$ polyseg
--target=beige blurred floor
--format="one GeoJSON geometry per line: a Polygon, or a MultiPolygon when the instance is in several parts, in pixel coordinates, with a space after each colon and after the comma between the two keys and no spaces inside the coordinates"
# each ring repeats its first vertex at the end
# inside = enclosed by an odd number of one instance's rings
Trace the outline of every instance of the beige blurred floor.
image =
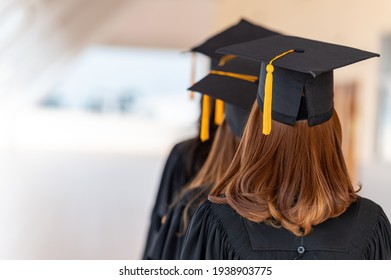
{"type": "Polygon", "coordinates": [[[53,152],[0,152],[0,259],[136,259],[140,257],[148,224],[149,213],[162,168],[163,160],[157,156],[144,157],[113,155],[100,155],[53,152]]]}
{"type": "Polygon", "coordinates": [[[47,110],[29,104],[14,102],[5,103],[3,99],[0,103],[0,259],[137,259],[141,257],[149,221],[149,217],[165,159],[173,143],[177,142],[195,133],[192,123],[183,127],[158,119],[112,114],[93,114],[85,112],[61,110],[47,110]]]}

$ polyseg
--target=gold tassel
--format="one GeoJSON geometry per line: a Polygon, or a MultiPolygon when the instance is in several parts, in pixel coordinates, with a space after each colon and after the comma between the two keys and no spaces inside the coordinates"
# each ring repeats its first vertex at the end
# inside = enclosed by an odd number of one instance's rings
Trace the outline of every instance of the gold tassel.
{"type": "Polygon", "coordinates": [[[209,128],[210,112],[211,100],[210,96],[204,94],[202,98],[203,98],[202,103],[201,123],[200,132],[200,138],[202,142],[207,141],[209,138],[209,128]]]}
{"type": "Polygon", "coordinates": [[[223,121],[224,115],[224,102],[222,100],[218,99],[216,99],[215,102],[215,116],[214,121],[216,125],[221,125],[223,121]]]}
{"type": "Polygon", "coordinates": [[[271,64],[277,59],[278,59],[287,54],[294,52],[295,50],[291,49],[273,58],[266,67],[267,74],[266,75],[265,81],[264,96],[263,117],[263,129],[262,133],[265,135],[269,135],[271,131],[272,117],[272,103],[273,81],[273,76],[274,66],[271,64]]]}
{"type": "Polygon", "coordinates": [[[265,85],[263,113],[263,132],[261,132],[265,135],[269,135],[271,130],[271,126],[272,104],[272,97],[273,73],[274,69],[273,65],[269,64],[268,64],[266,68],[267,74],[266,73],[265,85]]]}
{"type": "MultiPolygon", "coordinates": [[[[191,75],[190,80],[191,86],[195,84],[196,74],[196,53],[192,53],[191,64],[191,75]]],[[[190,100],[194,100],[195,96],[195,94],[192,90],[189,94],[190,100]]]]}

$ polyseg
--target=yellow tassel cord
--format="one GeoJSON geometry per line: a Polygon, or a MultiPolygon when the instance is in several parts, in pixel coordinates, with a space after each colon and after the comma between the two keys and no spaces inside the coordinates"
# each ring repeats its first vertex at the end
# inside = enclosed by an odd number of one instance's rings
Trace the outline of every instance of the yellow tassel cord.
{"type": "MultiPolygon", "coordinates": [[[[196,53],[192,53],[191,64],[191,74],[190,81],[191,85],[193,85],[195,84],[196,74],[196,53]]],[[[189,95],[190,99],[190,100],[194,100],[195,96],[195,94],[192,90],[189,95]]]]}
{"type": "Polygon", "coordinates": [[[272,115],[272,97],[273,79],[273,75],[274,67],[272,64],[274,61],[288,54],[293,52],[296,51],[292,49],[285,52],[273,58],[266,67],[267,74],[266,75],[265,84],[264,97],[263,118],[263,132],[261,132],[265,135],[269,135],[271,131],[272,115]]]}
{"type": "Polygon", "coordinates": [[[274,69],[273,65],[269,64],[268,64],[266,68],[267,73],[265,83],[264,108],[263,106],[263,134],[265,135],[269,135],[271,130],[271,121],[272,101],[272,91],[273,77],[272,73],[274,69]]]}
{"type": "Polygon", "coordinates": [[[222,76],[226,76],[238,79],[244,80],[249,82],[253,82],[254,83],[258,81],[258,77],[257,76],[242,74],[240,74],[232,72],[228,72],[213,70],[209,72],[211,73],[210,74],[220,75],[222,76]]]}
{"type": "Polygon", "coordinates": [[[202,105],[201,125],[200,132],[200,138],[202,142],[207,141],[209,138],[209,127],[210,113],[211,99],[209,95],[204,94],[203,96],[202,105]]]}
{"type": "Polygon", "coordinates": [[[224,102],[222,100],[218,99],[216,99],[215,102],[215,112],[214,121],[216,125],[221,125],[223,121],[224,117],[224,102]]]}
{"type": "MultiPolygon", "coordinates": [[[[202,142],[209,140],[210,122],[211,97],[205,94],[203,96],[202,104],[201,123],[200,134],[200,138],[202,142]]],[[[224,115],[224,101],[216,99],[215,104],[215,116],[214,121],[216,125],[220,125],[223,121],[224,115]]],[[[229,61],[237,57],[233,55],[224,55],[220,60],[218,66],[222,66],[229,61]]],[[[195,54],[193,54],[192,59],[192,84],[196,83],[195,82],[195,54]]],[[[194,92],[191,92],[190,96],[193,100],[194,96],[194,92]]]]}
{"type": "Polygon", "coordinates": [[[224,55],[219,61],[218,66],[223,66],[228,62],[235,58],[237,56],[233,55],[224,55]]]}

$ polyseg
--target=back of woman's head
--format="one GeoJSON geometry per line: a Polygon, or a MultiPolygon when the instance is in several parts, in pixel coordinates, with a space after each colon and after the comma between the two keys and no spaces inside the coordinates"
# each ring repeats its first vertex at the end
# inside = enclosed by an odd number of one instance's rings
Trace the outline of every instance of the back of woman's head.
{"type": "MultiPolygon", "coordinates": [[[[188,178],[193,179],[200,170],[204,164],[206,160],[211,149],[212,145],[218,126],[214,123],[214,119],[215,111],[214,100],[210,107],[209,130],[209,139],[205,141],[201,141],[199,135],[200,135],[201,117],[201,113],[197,122],[197,129],[199,132],[197,136],[189,140],[187,153],[186,155],[188,160],[185,161],[185,166],[184,166],[186,174],[188,178]]],[[[200,103],[200,112],[202,112],[202,97],[200,103]]]]}
{"type": "Polygon", "coordinates": [[[216,186],[210,196],[210,201],[228,203],[242,216],[254,222],[266,222],[276,226],[280,225],[297,235],[308,234],[314,226],[332,217],[336,217],[345,211],[350,204],[358,198],[349,177],[341,149],[342,134],[340,122],[335,112],[330,120],[318,125],[309,127],[306,121],[298,121],[294,127],[273,121],[271,134],[267,136],[262,134],[262,114],[255,103],[237,153],[229,169],[221,181],[216,186]],[[225,199],[220,199],[221,194],[225,194],[225,199]]]}
{"type": "Polygon", "coordinates": [[[182,220],[182,228],[180,234],[184,234],[189,221],[189,209],[197,206],[203,201],[199,199],[207,196],[212,188],[223,176],[227,170],[236,152],[239,145],[239,140],[232,131],[225,120],[218,128],[209,154],[204,164],[193,180],[187,185],[183,189],[177,196],[173,204],[177,204],[182,198],[195,189],[199,190],[196,195],[195,193],[187,204],[183,211],[182,220]]]}
{"type": "Polygon", "coordinates": [[[239,144],[239,140],[232,131],[225,120],[224,120],[217,130],[214,139],[211,149],[206,160],[204,164],[193,180],[189,184],[186,189],[195,187],[203,185],[212,185],[219,181],[227,170],[235,154],[239,144]]]}

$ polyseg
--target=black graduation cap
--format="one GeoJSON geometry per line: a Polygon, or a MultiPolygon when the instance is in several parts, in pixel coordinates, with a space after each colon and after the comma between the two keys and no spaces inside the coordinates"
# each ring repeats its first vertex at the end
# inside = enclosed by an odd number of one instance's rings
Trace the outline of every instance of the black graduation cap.
{"type": "Polygon", "coordinates": [[[241,137],[250,112],[257,95],[258,84],[258,80],[261,64],[260,62],[239,58],[232,58],[231,60],[219,65],[206,76],[191,87],[188,90],[199,92],[207,95],[224,102],[224,107],[225,117],[230,127],[237,137],[241,137]]]}
{"type": "Polygon", "coordinates": [[[218,62],[223,55],[221,54],[217,54],[216,51],[218,49],[225,46],[236,44],[269,36],[275,35],[279,34],[279,33],[266,29],[258,25],[256,25],[244,19],[241,19],[240,22],[209,38],[202,43],[190,49],[191,52],[196,52],[204,54],[212,59],[212,65],[215,66],[219,63],[218,62]]]}
{"type": "Polygon", "coordinates": [[[257,98],[259,105],[263,110],[263,133],[267,135],[271,129],[271,119],[294,126],[297,120],[307,119],[309,126],[320,124],[331,118],[333,111],[333,70],[345,66],[367,59],[379,56],[379,54],[369,52],[349,47],[301,38],[281,35],[277,35],[221,48],[217,52],[221,54],[229,54],[262,62],[259,81],[258,94],[257,98]]]}
{"type": "MultiPolygon", "coordinates": [[[[217,54],[216,50],[224,46],[235,44],[278,34],[278,33],[254,24],[242,18],[238,23],[207,39],[202,43],[190,49],[191,52],[196,53],[201,53],[211,58],[211,69],[213,69],[227,58],[221,54],[217,54]]],[[[202,103],[202,113],[204,116],[204,124],[210,124],[206,120],[206,116],[211,114],[209,109],[211,101],[209,97],[203,98],[202,103]]],[[[217,100],[215,110],[217,110],[216,119],[215,123],[217,124],[220,122],[219,117],[222,113],[221,111],[222,106],[220,101],[217,100]]],[[[194,55],[192,59],[191,82],[193,85],[195,81],[195,71],[196,67],[195,64],[196,60],[194,55]]],[[[201,140],[204,141],[209,139],[209,135],[202,126],[202,117],[201,120],[201,140]]],[[[191,100],[195,97],[192,91],[190,95],[191,100]]],[[[232,57],[228,57],[230,60],[232,57]]]]}

